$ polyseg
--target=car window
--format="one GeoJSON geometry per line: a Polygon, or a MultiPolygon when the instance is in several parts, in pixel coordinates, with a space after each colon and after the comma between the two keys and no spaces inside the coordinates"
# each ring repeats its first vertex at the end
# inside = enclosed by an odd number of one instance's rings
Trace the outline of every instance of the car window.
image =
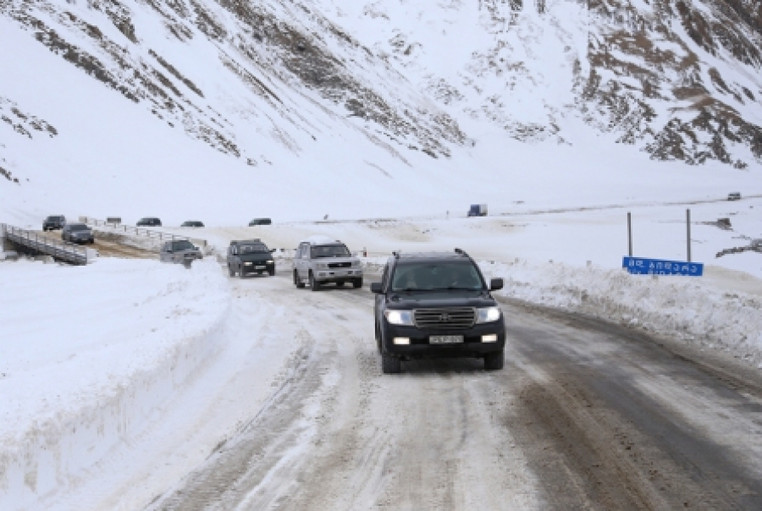
{"type": "Polygon", "coordinates": [[[475,290],[482,289],[482,281],[474,265],[461,262],[439,262],[435,263],[414,263],[399,266],[393,277],[392,286],[393,291],[460,289],[475,290]]]}

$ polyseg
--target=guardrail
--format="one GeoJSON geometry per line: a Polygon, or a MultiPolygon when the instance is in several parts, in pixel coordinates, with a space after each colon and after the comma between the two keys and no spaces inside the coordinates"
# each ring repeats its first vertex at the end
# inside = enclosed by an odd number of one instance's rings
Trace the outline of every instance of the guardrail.
{"type": "Polygon", "coordinates": [[[97,256],[97,251],[62,241],[58,242],[37,233],[6,224],[0,224],[0,234],[5,240],[34,253],[49,255],[58,260],[77,265],[85,265],[97,256]]]}
{"type": "Polygon", "coordinates": [[[100,228],[107,228],[107,232],[114,233],[124,234],[133,236],[144,237],[161,241],[180,240],[189,240],[202,247],[206,247],[208,241],[187,236],[162,231],[152,228],[140,227],[123,224],[120,222],[111,222],[89,217],[81,217],[78,219],[97,230],[100,228]]]}

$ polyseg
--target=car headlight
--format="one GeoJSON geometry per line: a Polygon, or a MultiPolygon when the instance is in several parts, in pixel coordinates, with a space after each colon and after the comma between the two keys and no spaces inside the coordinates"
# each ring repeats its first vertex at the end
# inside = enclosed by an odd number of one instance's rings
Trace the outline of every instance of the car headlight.
{"type": "Polygon", "coordinates": [[[391,324],[396,325],[413,326],[413,316],[411,311],[407,310],[385,310],[384,315],[387,321],[391,324]]]}
{"type": "Polygon", "coordinates": [[[501,319],[501,312],[498,306],[490,306],[492,307],[477,308],[477,317],[476,324],[493,322],[497,321],[501,319]]]}

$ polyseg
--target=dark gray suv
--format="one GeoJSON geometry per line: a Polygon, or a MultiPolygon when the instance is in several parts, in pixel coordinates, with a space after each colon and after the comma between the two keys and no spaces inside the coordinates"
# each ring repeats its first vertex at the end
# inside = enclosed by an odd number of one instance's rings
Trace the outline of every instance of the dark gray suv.
{"type": "Polygon", "coordinates": [[[42,223],[42,227],[43,231],[53,230],[58,229],[62,229],[66,222],[65,215],[52,215],[46,217],[42,223]]]}
{"type": "Polygon", "coordinates": [[[227,253],[227,262],[229,274],[232,277],[238,274],[242,279],[248,274],[267,274],[271,276],[275,275],[275,262],[272,254],[275,249],[269,249],[266,244],[257,238],[248,240],[235,240],[230,242],[227,253]]]}

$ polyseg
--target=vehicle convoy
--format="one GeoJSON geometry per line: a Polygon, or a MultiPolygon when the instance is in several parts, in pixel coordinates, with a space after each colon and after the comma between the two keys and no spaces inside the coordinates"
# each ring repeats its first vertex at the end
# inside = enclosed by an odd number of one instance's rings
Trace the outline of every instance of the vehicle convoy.
{"type": "Polygon", "coordinates": [[[227,262],[229,274],[232,277],[238,274],[242,279],[248,274],[263,274],[267,273],[272,277],[275,273],[275,262],[272,254],[275,249],[269,249],[266,244],[258,238],[247,240],[235,240],[230,242],[227,253],[227,262]]]}
{"type": "Polygon", "coordinates": [[[78,223],[67,223],[62,227],[61,237],[63,241],[82,244],[86,243],[93,244],[94,242],[94,234],[92,229],[85,224],[76,222],[78,223]]]}
{"type": "Polygon", "coordinates": [[[315,236],[300,242],[293,260],[293,282],[297,288],[303,288],[308,282],[313,292],[327,284],[332,283],[341,288],[346,282],[351,282],[354,288],[362,288],[363,280],[363,268],[360,259],[352,254],[348,247],[341,241],[319,236],[315,236]]]}
{"type": "Polygon", "coordinates": [[[470,357],[483,358],[485,370],[501,370],[504,365],[505,327],[502,311],[490,292],[503,288],[503,278],[494,278],[487,284],[476,262],[462,250],[456,248],[453,252],[395,253],[389,258],[383,270],[381,282],[373,282],[370,289],[375,295],[374,315],[376,340],[384,373],[400,373],[402,361],[421,358],[452,357],[470,357]]]}
{"type": "Polygon", "coordinates": [[[42,231],[54,230],[63,228],[66,222],[65,215],[51,215],[46,217],[43,221],[42,226],[42,231]]]}
{"type": "Polygon", "coordinates": [[[203,255],[198,247],[194,245],[188,240],[172,240],[164,243],[160,250],[160,262],[181,263],[189,267],[193,261],[198,259],[202,259],[203,255]]]}

